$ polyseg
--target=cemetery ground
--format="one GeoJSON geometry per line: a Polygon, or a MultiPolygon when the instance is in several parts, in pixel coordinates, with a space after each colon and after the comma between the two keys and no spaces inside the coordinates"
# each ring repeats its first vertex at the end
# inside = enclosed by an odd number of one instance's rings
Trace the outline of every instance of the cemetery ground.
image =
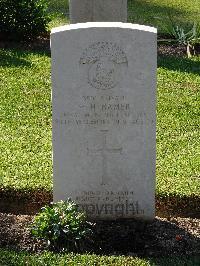
{"type": "MultiPolygon", "coordinates": [[[[199,154],[200,76],[200,57],[186,58],[181,47],[159,46],[158,69],[157,136],[157,177],[156,198],[157,216],[154,222],[149,224],[142,224],[136,228],[130,221],[124,222],[97,223],[95,230],[97,238],[97,244],[101,249],[96,248],[95,254],[59,254],[43,251],[47,248],[45,243],[36,241],[31,237],[28,227],[33,218],[34,214],[38,212],[39,208],[52,201],[52,177],[51,116],[50,50],[48,46],[49,40],[45,37],[34,44],[23,46],[16,44],[1,44],[2,48],[8,46],[13,47],[0,50],[0,106],[1,120],[0,137],[1,141],[0,148],[1,153],[0,168],[0,238],[0,265],[200,265],[200,197],[199,154]]],[[[185,0],[186,5],[182,5],[181,9],[172,1],[164,1],[152,0],[151,7],[144,9],[145,1],[139,1],[135,12],[139,18],[144,17],[142,22],[154,24],[153,10],[162,15],[167,12],[179,12],[179,20],[190,19],[196,17],[199,11],[185,0]],[[140,17],[141,11],[145,15],[140,17]]],[[[63,23],[65,19],[53,10],[53,18],[50,27],[63,23]]],[[[61,0],[58,7],[64,6],[61,0]]]]}
{"type": "MultiPolygon", "coordinates": [[[[135,256],[159,256],[177,254],[199,255],[200,222],[199,207],[200,198],[199,175],[199,93],[200,81],[199,72],[200,58],[196,57],[189,59],[182,56],[177,57],[166,55],[166,49],[159,48],[165,55],[160,55],[158,61],[158,93],[157,118],[157,214],[166,218],[157,218],[153,224],[147,226],[145,230],[136,230],[128,223],[124,227],[118,223],[108,225],[108,231],[102,230],[102,226],[98,225],[97,229],[104,234],[100,240],[105,252],[135,256]],[[125,250],[128,245],[129,249],[125,250]]],[[[50,55],[48,51],[32,51],[16,49],[2,49],[0,53],[1,59],[1,69],[0,73],[1,87],[1,165],[1,211],[14,213],[35,214],[39,208],[52,200],[52,188],[51,139],[51,95],[50,72],[50,55]]],[[[36,243],[27,232],[26,225],[32,220],[33,216],[13,215],[0,214],[1,231],[0,246],[6,248],[11,248],[15,250],[40,251],[44,249],[44,245],[36,243]]],[[[94,257],[67,255],[59,257],[61,265],[64,260],[78,261],[86,265],[90,265],[85,262],[90,260],[95,262],[110,263],[122,265],[136,263],[135,258],[123,257],[94,257]]],[[[49,256],[53,262],[58,260],[55,254],[34,255],[23,253],[10,252],[2,249],[1,263],[6,263],[6,257],[10,260],[27,260],[33,263],[45,261],[49,256]]],[[[196,257],[188,258],[187,263],[192,259],[191,263],[198,262],[196,257]]],[[[139,262],[149,266],[151,260],[139,262]]],[[[186,258],[179,258],[181,264],[186,258]]]]}
{"type": "MultiPolygon", "coordinates": [[[[170,18],[179,25],[183,26],[187,26],[188,22],[200,22],[199,11],[200,13],[200,8],[199,1],[197,0],[192,1],[188,0],[181,0],[177,1],[171,0],[150,0],[152,1],[144,0],[128,0],[128,6],[129,22],[134,23],[149,25],[155,26],[159,28],[159,31],[165,35],[170,27],[170,18]]],[[[65,24],[69,22],[69,18],[67,17],[69,13],[67,8],[68,0],[49,0],[49,11],[52,17],[52,19],[49,25],[50,28],[55,27],[59,25],[65,24]]]]}

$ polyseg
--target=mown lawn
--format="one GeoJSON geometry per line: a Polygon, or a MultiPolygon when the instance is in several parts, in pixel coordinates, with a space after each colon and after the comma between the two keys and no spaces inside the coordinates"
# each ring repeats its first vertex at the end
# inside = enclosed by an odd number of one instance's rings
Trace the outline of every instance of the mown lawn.
{"type": "MultiPolygon", "coordinates": [[[[157,27],[160,33],[167,33],[170,26],[170,18],[173,20],[174,24],[180,25],[186,27],[189,25],[187,23],[200,22],[200,1],[198,0],[161,0],[128,0],[128,22],[135,23],[150,25],[157,27]]],[[[69,15],[68,0],[49,0],[49,11],[52,17],[52,21],[50,22],[49,27],[50,28],[65,24],[69,22],[69,15]]]]}
{"type": "Polygon", "coordinates": [[[0,164],[0,176],[1,186],[16,188],[31,188],[44,187],[49,190],[52,186],[51,177],[52,168],[51,159],[51,100],[50,77],[50,60],[49,56],[43,53],[35,53],[19,51],[8,51],[0,50],[0,112],[1,116],[0,123],[0,151],[1,155],[0,164]]]}
{"type": "Polygon", "coordinates": [[[194,58],[190,60],[185,58],[163,57],[158,60],[158,94],[157,117],[157,194],[168,194],[191,195],[193,194],[200,195],[200,128],[199,130],[200,118],[200,58],[194,58]]]}
{"type": "Polygon", "coordinates": [[[67,24],[69,23],[69,9],[68,0],[49,0],[48,3],[48,11],[51,17],[51,20],[49,24],[49,30],[54,27],[55,27],[67,24]]]}
{"type": "Polygon", "coordinates": [[[170,25],[170,19],[175,23],[173,24],[184,26],[182,27],[187,27],[188,23],[200,22],[200,1],[198,0],[167,0],[128,0],[129,22],[150,25],[158,27],[158,32],[167,33],[170,25]]]}
{"type": "Polygon", "coordinates": [[[0,261],[1,265],[12,266],[22,266],[26,265],[35,266],[53,266],[51,265],[58,266],[75,266],[79,265],[84,266],[103,266],[105,265],[122,266],[169,266],[175,265],[177,266],[181,266],[185,265],[190,266],[199,266],[200,261],[200,257],[179,257],[155,258],[147,259],[149,258],[144,259],[124,256],[103,256],[84,254],[86,255],[66,254],[55,254],[48,252],[41,254],[32,254],[25,252],[16,252],[3,249],[0,249],[0,261]]]}
{"type": "MultiPolygon", "coordinates": [[[[1,116],[0,123],[0,150],[1,154],[0,165],[0,188],[23,189],[34,189],[43,188],[47,190],[52,190],[51,116],[51,94],[50,71],[50,56],[49,54],[16,50],[0,50],[0,112],[1,116]]],[[[200,150],[199,139],[200,105],[200,58],[187,59],[185,58],[163,57],[159,59],[158,78],[157,134],[157,195],[166,195],[170,194],[177,195],[200,195],[200,150]]]]}

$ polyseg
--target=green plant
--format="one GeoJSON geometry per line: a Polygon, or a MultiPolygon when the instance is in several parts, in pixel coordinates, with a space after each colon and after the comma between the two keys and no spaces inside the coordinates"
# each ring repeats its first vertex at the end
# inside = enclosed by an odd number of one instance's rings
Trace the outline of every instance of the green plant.
{"type": "Polygon", "coordinates": [[[199,43],[200,43],[200,24],[194,23],[192,27],[188,29],[184,29],[183,27],[177,26],[177,25],[173,27],[173,31],[172,32],[174,37],[177,41],[178,43],[186,46],[187,48],[187,53],[188,57],[192,57],[191,50],[195,56],[195,45],[199,43]]]}
{"type": "Polygon", "coordinates": [[[173,26],[172,32],[174,37],[175,37],[177,41],[181,44],[187,45],[189,43],[193,44],[199,42],[200,40],[200,25],[199,25],[196,23],[194,23],[192,27],[188,30],[176,25],[177,26],[173,26]]]}
{"type": "Polygon", "coordinates": [[[36,216],[31,228],[31,234],[37,238],[47,240],[49,247],[54,250],[79,251],[83,251],[83,246],[87,241],[91,241],[91,237],[92,233],[91,224],[86,221],[86,215],[82,212],[78,211],[78,207],[72,200],[68,199],[69,200],[53,203],[49,206],[42,208],[41,212],[36,216]]]}
{"type": "Polygon", "coordinates": [[[38,36],[46,31],[47,25],[50,19],[47,13],[47,0],[0,0],[0,34],[4,39],[13,40],[18,40],[31,39],[38,36]]]}
{"type": "Polygon", "coordinates": [[[193,55],[191,54],[196,55],[196,47],[199,43],[200,45],[200,23],[195,22],[191,25],[192,24],[188,24],[185,26],[181,26],[176,24],[170,16],[169,17],[169,22],[167,26],[165,25],[164,27],[167,34],[173,38],[166,41],[172,43],[177,43],[181,45],[185,45],[187,49],[187,53],[188,57],[191,57],[193,55]]]}

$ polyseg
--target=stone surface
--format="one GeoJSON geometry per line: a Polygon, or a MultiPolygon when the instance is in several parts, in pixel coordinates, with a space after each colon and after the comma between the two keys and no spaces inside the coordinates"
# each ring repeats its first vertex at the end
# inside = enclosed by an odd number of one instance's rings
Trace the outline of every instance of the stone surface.
{"type": "Polygon", "coordinates": [[[156,117],[156,28],[122,23],[82,23],[53,29],[51,34],[53,102],[53,148],[54,182],[54,201],[63,200],[70,197],[78,203],[81,209],[85,210],[90,218],[101,219],[133,218],[148,219],[154,219],[155,201],[154,196],[155,190],[156,117]]]}
{"type": "Polygon", "coordinates": [[[106,21],[113,22],[115,21],[120,22],[127,22],[127,0],[71,0],[69,5],[70,9],[70,23],[94,22],[108,22],[106,21]]]}

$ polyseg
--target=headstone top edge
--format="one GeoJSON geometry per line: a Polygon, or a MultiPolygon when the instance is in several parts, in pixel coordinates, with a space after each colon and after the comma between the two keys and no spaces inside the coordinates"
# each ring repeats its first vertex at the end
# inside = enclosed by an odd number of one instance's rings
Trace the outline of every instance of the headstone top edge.
{"type": "Polygon", "coordinates": [[[65,31],[72,30],[92,28],[120,28],[136,30],[149,32],[157,34],[157,28],[144,25],[128,23],[118,22],[87,22],[85,23],[79,23],[67,25],[62,26],[54,28],[51,30],[51,34],[53,34],[65,31]]]}

